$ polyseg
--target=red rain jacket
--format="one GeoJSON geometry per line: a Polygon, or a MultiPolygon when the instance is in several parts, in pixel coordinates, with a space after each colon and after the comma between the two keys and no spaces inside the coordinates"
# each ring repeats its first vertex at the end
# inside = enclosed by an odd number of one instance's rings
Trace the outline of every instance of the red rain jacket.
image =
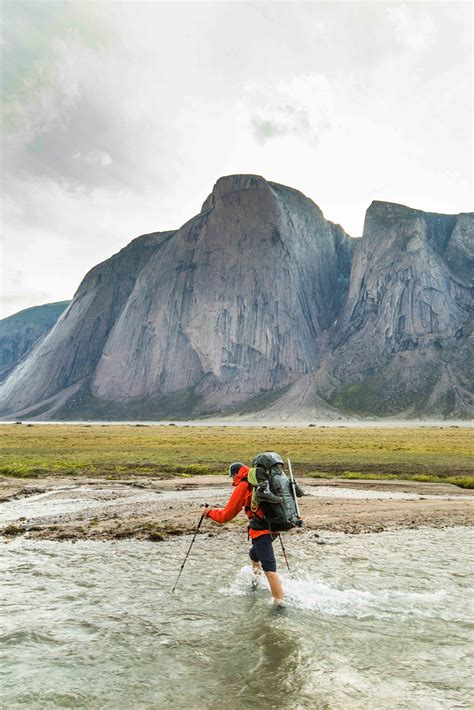
{"type": "MultiPolygon", "coordinates": [[[[251,510],[252,486],[247,482],[248,467],[242,466],[234,478],[232,485],[234,489],[224,509],[212,509],[208,511],[207,516],[216,522],[222,524],[228,522],[238,515],[242,508],[249,519],[255,515],[251,510]]],[[[249,533],[250,538],[253,539],[265,534],[270,534],[270,529],[258,530],[254,530],[250,528],[249,533]]],[[[257,508],[256,514],[260,517],[264,517],[261,509],[257,508]]]]}

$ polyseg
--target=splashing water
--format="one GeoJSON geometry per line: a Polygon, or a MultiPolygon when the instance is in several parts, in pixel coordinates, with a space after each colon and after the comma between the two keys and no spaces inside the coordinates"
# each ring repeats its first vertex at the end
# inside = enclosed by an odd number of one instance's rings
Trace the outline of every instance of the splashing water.
{"type": "MultiPolygon", "coordinates": [[[[471,677],[472,606],[469,573],[472,563],[472,531],[465,528],[444,530],[419,530],[356,536],[327,535],[330,545],[319,546],[310,534],[287,536],[286,545],[293,577],[282,571],[288,605],[282,614],[271,606],[267,581],[263,575],[252,589],[253,574],[241,534],[231,533],[214,538],[198,536],[175,594],[170,593],[190,538],[161,543],[40,543],[21,539],[3,546],[0,567],[3,591],[0,679],[0,708],[167,708],[220,709],[247,708],[360,708],[378,710],[397,708],[469,708],[474,699],[471,677]]],[[[277,546],[276,550],[280,571],[285,569],[277,546]]]]}

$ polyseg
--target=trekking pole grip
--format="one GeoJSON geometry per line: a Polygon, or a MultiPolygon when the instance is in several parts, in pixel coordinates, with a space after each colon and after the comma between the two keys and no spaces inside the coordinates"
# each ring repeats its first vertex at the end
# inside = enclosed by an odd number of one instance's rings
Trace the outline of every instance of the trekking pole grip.
{"type": "MultiPolygon", "coordinates": [[[[197,527],[196,532],[198,531],[205,517],[208,517],[205,515],[207,514],[203,512],[200,519],[197,527]]],[[[208,503],[204,503],[200,505],[202,506],[200,507],[209,508],[209,504],[208,503]]]]}

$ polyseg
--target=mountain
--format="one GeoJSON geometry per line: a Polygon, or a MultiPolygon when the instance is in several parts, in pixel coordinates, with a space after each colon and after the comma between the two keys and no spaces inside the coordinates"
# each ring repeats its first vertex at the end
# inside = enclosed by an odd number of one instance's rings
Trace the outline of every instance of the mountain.
{"type": "Polygon", "coordinates": [[[415,417],[465,417],[473,413],[472,378],[473,345],[472,326],[472,280],[474,261],[474,214],[448,215],[427,213],[391,203],[374,202],[367,211],[363,237],[357,243],[354,254],[348,296],[329,338],[328,352],[315,377],[317,392],[335,408],[347,414],[415,417]]]}
{"type": "Polygon", "coordinates": [[[173,231],[146,235],[134,240],[117,254],[95,267],[85,276],[68,308],[64,312],[55,325],[13,372],[0,390],[0,398],[7,413],[13,410],[21,411],[34,405],[32,415],[46,417],[56,415],[58,408],[68,401],[93,374],[109,335],[133,289],[137,278],[144,266],[161,243],[172,236],[173,231]]]}
{"type": "Polygon", "coordinates": [[[319,208],[299,191],[250,175],[236,175],[219,179],[199,214],[176,231],[143,235],[85,276],[68,309],[1,387],[2,416],[49,418],[132,419],[190,418],[213,414],[305,419],[345,415],[366,416],[470,416],[474,410],[469,374],[472,350],[472,273],[474,222],[473,214],[439,215],[376,201],[368,209],[362,239],[351,239],[340,226],[327,221],[319,208]]]}
{"type": "Polygon", "coordinates": [[[3,381],[16,366],[27,354],[36,342],[52,328],[61,314],[69,304],[69,300],[29,308],[12,315],[0,321],[0,381],[3,381]]]}

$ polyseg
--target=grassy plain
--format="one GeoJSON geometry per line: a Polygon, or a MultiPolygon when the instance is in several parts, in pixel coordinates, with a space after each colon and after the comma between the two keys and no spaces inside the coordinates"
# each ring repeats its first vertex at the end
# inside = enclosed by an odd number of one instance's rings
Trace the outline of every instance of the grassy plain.
{"type": "Polygon", "coordinates": [[[474,488],[473,445],[473,430],[458,427],[388,428],[313,427],[299,428],[267,428],[220,427],[121,425],[0,425],[0,475],[29,478],[38,478],[51,475],[81,475],[123,479],[128,476],[159,476],[225,473],[230,462],[240,460],[246,463],[263,450],[277,450],[284,458],[290,457],[297,476],[391,479],[395,478],[452,483],[464,487],[474,488]]]}

